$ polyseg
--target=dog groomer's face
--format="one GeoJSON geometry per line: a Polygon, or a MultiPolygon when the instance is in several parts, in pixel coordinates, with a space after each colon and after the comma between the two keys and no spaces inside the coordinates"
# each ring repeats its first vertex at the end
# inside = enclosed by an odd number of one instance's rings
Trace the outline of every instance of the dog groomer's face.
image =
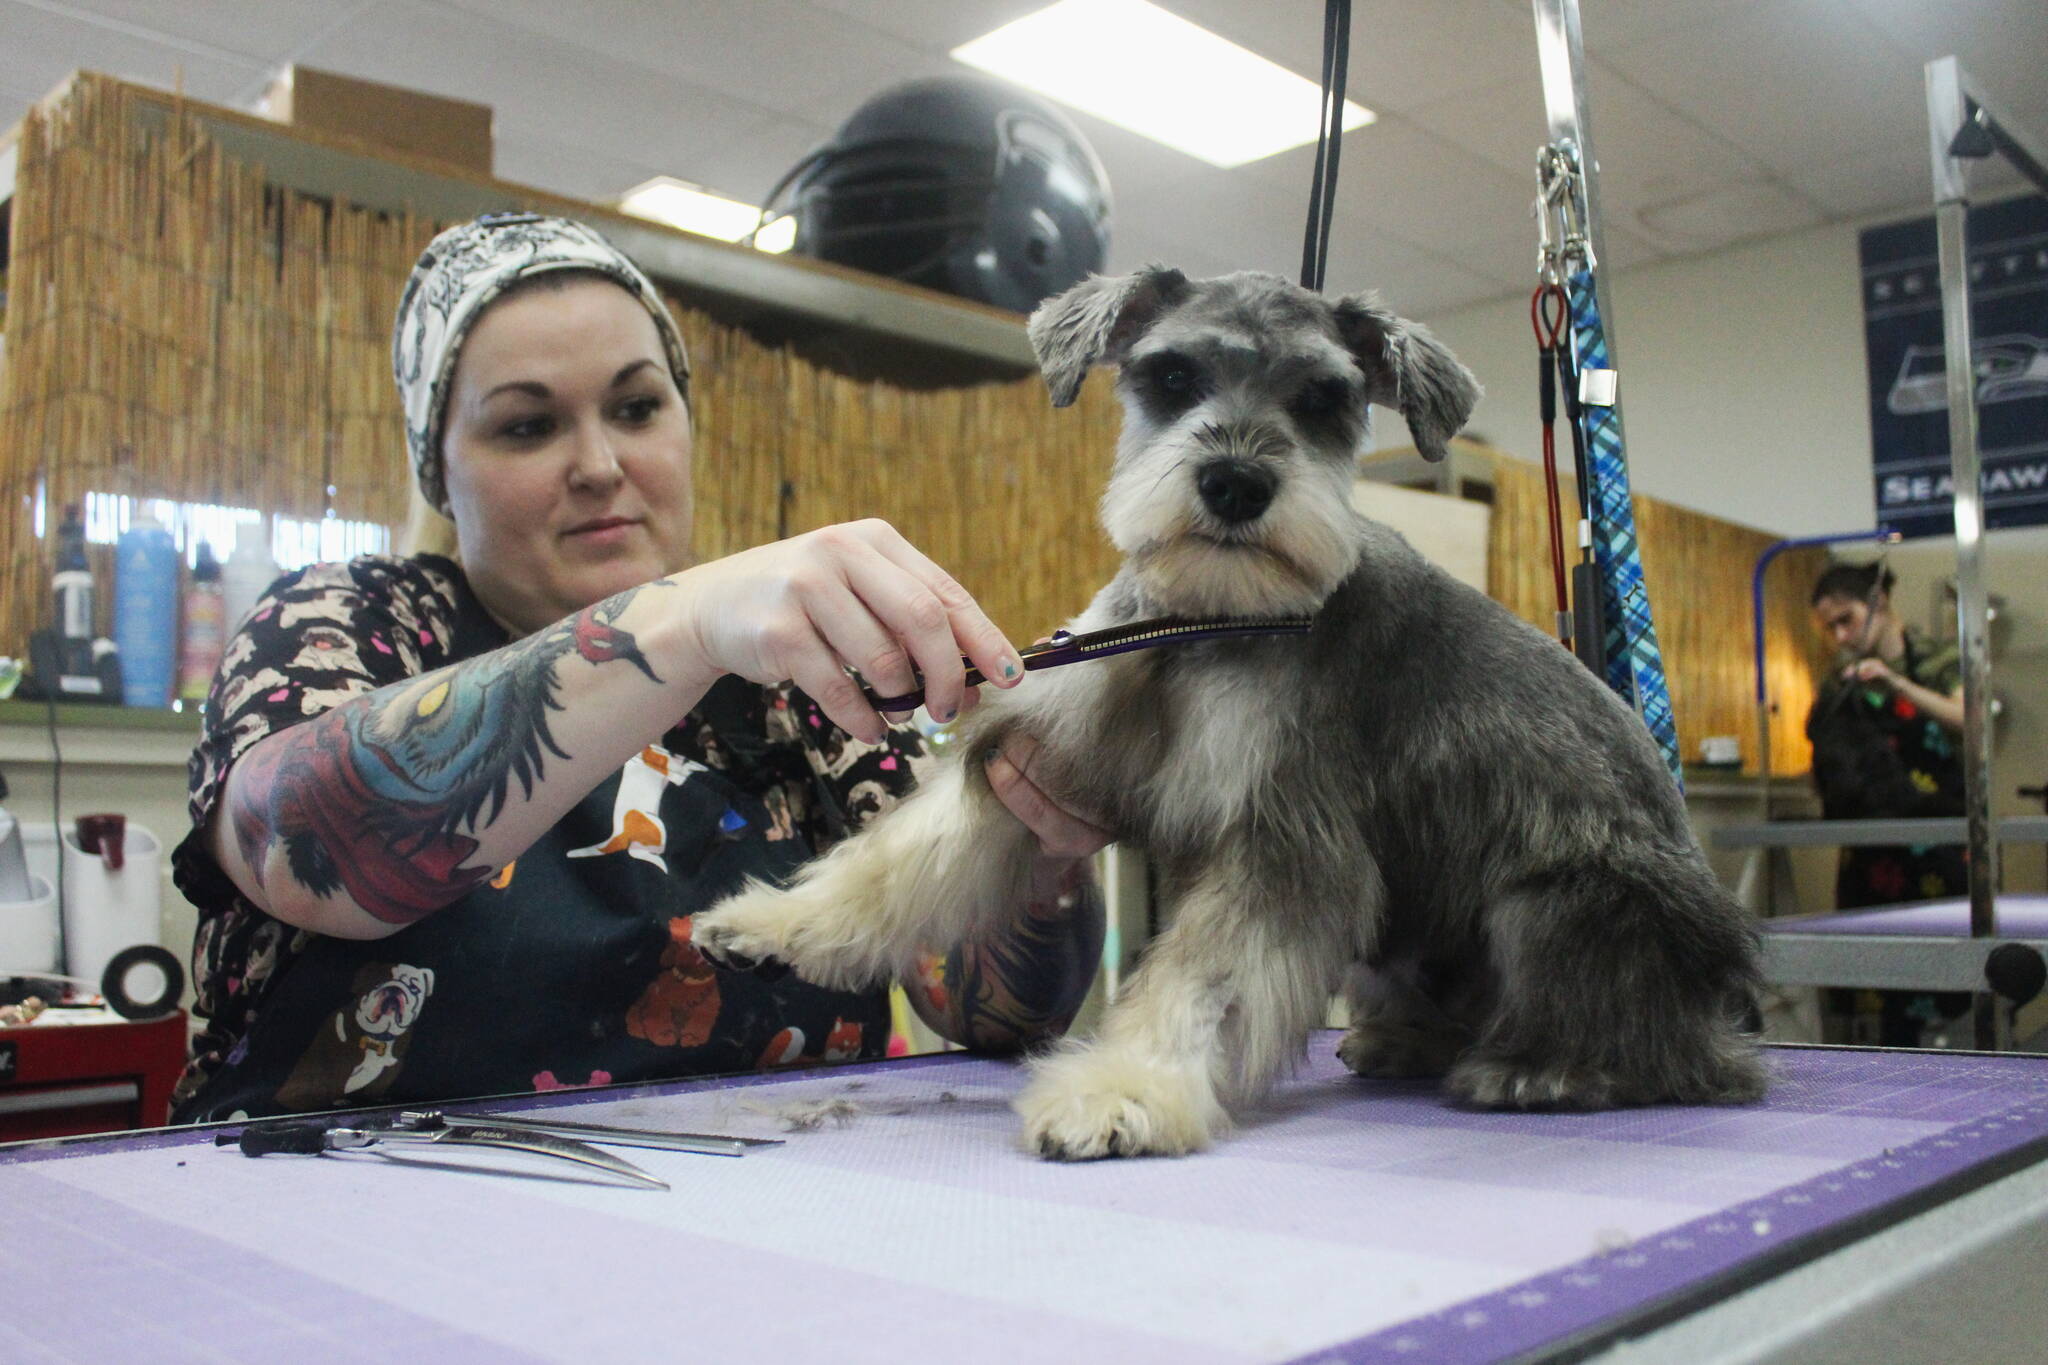
{"type": "Polygon", "coordinates": [[[635,297],[610,280],[580,276],[556,285],[542,277],[537,286],[504,296],[478,319],[458,358],[446,425],[447,491],[465,568],[475,590],[492,613],[514,631],[530,632],[624,589],[688,566],[691,548],[691,436],[687,406],[673,379],[655,322],[635,297]]]}
{"type": "Polygon", "coordinates": [[[1357,520],[1350,503],[1353,459],[1367,428],[1367,384],[1352,352],[1339,341],[1329,304],[1274,277],[1237,277],[1191,283],[1186,301],[1160,316],[1125,355],[1117,385],[1126,410],[1117,466],[1103,504],[1104,524],[1151,594],[1170,610],[1192,614],[1272,614],[1312,611],[1355,566],[1357,520]]]}

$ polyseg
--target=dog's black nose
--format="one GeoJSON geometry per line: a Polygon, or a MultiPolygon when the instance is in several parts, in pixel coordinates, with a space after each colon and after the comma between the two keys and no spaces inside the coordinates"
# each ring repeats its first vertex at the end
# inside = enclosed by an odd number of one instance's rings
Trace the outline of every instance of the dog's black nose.
{"type": "Polygon", "coordinates": [[[1262,514],[1271,502],[1277,485],[1276,477],[1263,468],[1243,460],[1212,460],[1197,472],[1197,486],[1203,500],[1210,512],[1225,523],[1237,524],[1254,520],[1262,514]]]}

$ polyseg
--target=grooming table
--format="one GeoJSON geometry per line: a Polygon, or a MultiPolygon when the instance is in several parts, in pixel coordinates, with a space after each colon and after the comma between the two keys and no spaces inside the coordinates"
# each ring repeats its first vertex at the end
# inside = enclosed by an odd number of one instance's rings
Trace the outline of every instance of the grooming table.
{"type": "Polygon", "coordinates": [[[1987,991],[1985,964],[1991,953],[2004,944],[2016,943],[2038,954],[2048,955],[2048,895],[1999,895],[1995,900],[1998,934],[1994,938],[1972,939],[1967,899],[1943,899],[1884,908],[1788,917],[1761,921],[1764,973],[1772,984],[1952,991],[1987,991]]]}
{"type": "MultiPolygon", "coordinates": [[[[1793,874],[1787,851],[1794,848],[1906,845],[1960,845],[1967,842],[1967,822],[1963,817],[1844,820],[1814,820],[1798,819],[1726,823],[1711,830],[1709,836],[1716,849],[1748,849],[1734,892],[1742,904],[1768,916],[1790,916],[1798,911],[1792,892],[1793,874]]],[[[1993,821],[1993,837],[2002,844],[2048,844],[2048,816],[2004,817],[1993,821]]]]}
{"type": "MultiPolygon", "coordinates": [[[[566,1178],[506,1175],[363,1155],[247,1159],[202,1128],[0,1148],[0,1206],[7,1214],[9,1264],[0,1278],[0,1358],[10,1362],[355,1360],[395,1350],[433,1362],[644,1359],[900,1362],[943,1357],[990,1362],[1449,1362],[1574,1358],[1669,1324],[1626,1351],[1628,1360],[1707,1360],[1762,1323],[1742,1306],[1783,1279],[1827,1270],[1878,1234],[1885,1274],[1929,1278],[1960,1265],[1987,1213],[1946,1231],[1937,1220],[1960,1201],[1988,1200],[2028,1247],[2016,1270],[2039,1285],[2048,1212],[2048,1058],[1772,1048],[1776,1085],[1761,1106],[1532,1116],[1458,1111],[1429,1083],[1360,1081],[1341,1071],[1329,1032],[1314,1038],[1307,1066],[1233,1136],[1192,1158],[1052,1165],[1020,1152],[1010,1102],[1023,1078],[1015,1066],[953,1054],[801,1072],[526,1097],[489,1106],[581,1121],[788,1137],[740,1159],[614,1148],[675,1186],[666,1194],[566,1178]],[[814,1100],[851,1100],[860,1110],[842,1124],[782,1135],[771,1111],[814,1100]],[[1688,1329],[1722,1336],[1664,1345],[1688,1329]]],[[[1801,1314],[1829,1341],[1884,1312],[1883,1275],[1848,1267],[1856,1292],[1802,1290],[1766,1324],[1780,1335],[1801,1314]]],[[[2038,1332],[2038,1289],[1999,1295],[1993,1305],[2038,1332]]],[[[2012,1360],[1997,1322],[1979,1320],[1968,1353],[2012,1360]]]]}

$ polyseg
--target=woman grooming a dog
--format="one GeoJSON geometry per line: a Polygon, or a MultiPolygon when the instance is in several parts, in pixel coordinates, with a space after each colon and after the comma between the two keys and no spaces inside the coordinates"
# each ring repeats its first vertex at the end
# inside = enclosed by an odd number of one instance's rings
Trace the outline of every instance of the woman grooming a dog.
{"type": "MultiPolygon", "coordinates": [[[[1963,773],[1959,742],[1963,721],[1960,656],[1953,645],[1934,645],[1903,623],[1890,603],[1893,575],[1877,563],[1833,566],[1819,578],[1811,596],[1816,624],[1838,649],[1841,665],[1820,692],[1808,716],[1807,733],[1814,746],[1814,777],[1826,819],[1956,816],[1963,813],[1963,773]]],[[[1838,910],[1967,895],[1968,872],[1960,845],[1844,847],[1841,851],[1836,887],[1838,910]]],[[[1968,1006],[1967,994],[1922,995],[1880,992],[1880,1042],[1887,1046],[1919,1046],[1924,1028],[1959,1014],[1968,1006]]]]}
{"type": "MultiPolygon", "coordinates": [[[[1000,687],[1022,679],[1018,653],[957,583],[881,521],[835,526],[705,564],[693,564],[688,359],[669,312],[641,271],[594,232],[570,221],[507,213],[448,229],[422,255],[400,301],[393,355],[419,493],[453,522],[456,556],[365,557],[287,575],[259,603],[226,654],[191,768],[194,829],[173,855],[178,885],[201,911],[193,954],[200,1012],[210,1020],[179,1091],[179,1121],[490,1094],[880,1055],[890,1029],[886,996],[711,969],[691,943],[691,916],[753,877],[775,881],[910,790],[918,733],[874,713],[844,669],[852,664],[886,697],[922,690],[941,721],[973,705],[962,654],[1000,687]]],[[[1064,1030],[1091,981],[1104,926],[1085,860],[1106,837],[1033,784],[1031,746],[1019,741],[989,761],[991,785],[1040,846],[1031,886],[999,934],[922,960],[905,986],[915,1008],[941,1034],[971,1046],[1010,1051],[1064,1030]]]]}

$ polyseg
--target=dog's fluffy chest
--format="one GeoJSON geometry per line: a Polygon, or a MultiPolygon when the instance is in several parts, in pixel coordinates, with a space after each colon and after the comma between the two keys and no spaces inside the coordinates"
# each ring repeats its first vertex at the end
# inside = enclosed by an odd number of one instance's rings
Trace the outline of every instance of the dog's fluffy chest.
{"type": "Polygon", "coordinates": [[[1143,805],[1162,836],[1170,842],[1197,839],[1243,821],[1260,804],[1277,774],[1285,741],[1284,699],[1274,696],[1275,672],[1255,658],[1179,659],[1166,660],[1159,699],[1167,732],[1159,764],[1144,787],[1143,805]]]}
{"type": "Polygon", "coordinates": [[[1286,699],[1275,692],[1283,672],[1278,659],[1260,657],[1288,650],[1289,641],[1262,641],[1188,646],[1064,670],[1056,685],[1029,699],[1027,726],[1051,747],[1058,771],[1083,803],[1107,815],[1123,837],[1176,844],[1206,841],[1249,816],[1274,782],[1288,738],[1286,699]]]}

